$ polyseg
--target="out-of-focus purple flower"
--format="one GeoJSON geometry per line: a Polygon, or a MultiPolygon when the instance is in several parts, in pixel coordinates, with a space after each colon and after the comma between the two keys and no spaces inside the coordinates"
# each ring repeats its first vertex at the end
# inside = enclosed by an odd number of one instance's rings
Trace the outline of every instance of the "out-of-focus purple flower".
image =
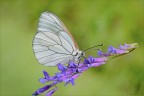
{"type": "Polygon", "coordinates": [[[46,78],[42,78],[38,80],[42,83],[43,83],[47,82],[49,79],[49,74],[45,71],[43,71],[43,73],[45,77],[46,78]]]}
{"type": "Polygon", "coordinates": [[[47,96],[52,96],[53,94],[57,89],[57,87],[49,91],[46,95],[47,96]]]}
{"type": "Polygon", "coordinates": [[[67,68],[68,67],[61,65],[63,64],[58,64],[58,68],[61,72],[65,72],[67,68]]]}
{"type": "Polygon", "coordinates": [[[109,46],[108,49],[109,50],[105,53],[104,53],[100,50],[98,50],[97,54],[99,55],[97,56],[104,57],[108,57],[116,55],[114,56],[118,55],[117,56],[119,55],[126,54],[132,51],[139,46],[138,45],[137,43],[127,44],[125,43],[124,45],[120,45],[119,48],[114,48],[113,46],[109,46]]]}
{"type": "MultiPolygon", "coordinates": [[[[132,43],[134,44],[128,44],[122,45],[121,44],[119,48],[115,48],[111,46],[109,47],[107,52],[105,52],[105,53],[100,50],[98,50],[98,53],[97,53],[99,57],[95,58],[91,56],[90,56],[81,63],[79,64],[77,64],[73,62],[69,62],[69,65],[67,66],[61,65],[63,64],[58,64],[58,68],[59,72],[55,73],[55,75],[53,76],[49,76],[49,74],[45,71],[43,71],[44,77],[39,80],[41,83],[50,82],[52,83],[50,84],[45,86],[39,89],[35,92],[34,91],[33,96],[39,95],[40,94],[46,91],[55,86],[59,83],[64,82],[65,84],[66,85],[71,83],[74,87],[75,83],[74,80],[79,77],[82,73],[92,67],[96,67],[104,64],[109,60],[110,60],[110,57],[115,57],[120,56],[124,54],[126,54],[132,51],[139,46],[138,45],[137,43],[136,43],[132,43]]],[[[57,90],[57,86],[56,88],[54,88],[47,93],[46,96],[52,96],[52,94],[57,90]]]]}
{"type": "Polygon", "coordinates": [[[39,89],[35,92],[34,91],[33,96],[36,96],[42,93],[47,90],[51,87],[51,85],[47,85],[39,89]]]}
{"type": "Polygon", "coordinates": [[[123,54],[129,52],[127,50],[117,49],[111,46],[108,48],[108,52],[107,53],[112,55],[112,54],[116,55],[114,54],[123,54]]]}
{"type": "Polygon", "coordinates": [[[68,78],[63,81],[67,83],[64,84],[66,85],[70,83],[74,86],[75,85],[74,78],[70,77],[72,78],[68,78]]]}
{"type": "Polygon", "coordinates": [[[124,50],[132,50],[138,47],[138,44],[137,43],[127,44],[125,42],[124,46],[122,45],[119,46],[119,49],[124,50]]]}

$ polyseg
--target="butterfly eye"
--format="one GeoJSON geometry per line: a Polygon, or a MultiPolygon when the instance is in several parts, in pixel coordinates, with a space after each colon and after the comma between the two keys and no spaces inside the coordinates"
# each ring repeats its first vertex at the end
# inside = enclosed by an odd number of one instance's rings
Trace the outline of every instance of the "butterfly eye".
{"type": "Polygon", "coordinates": [[[77,56],[79,54],[77,53],[74,55],[77,56]]]}
{"type": "Polygon", "coordinates": [[[83,56],[85,54],[82,53],[81,55],[83,56]]]}
{"type": "Polygon", "coordinates": [[[82,51],[81,56],[84,56],[84,52],[83,53],[82,51]]]}
{"type": "Polygon", "coordinates": [[[78,58],[79,60],[81,56],[79,56],[78,58]]]}

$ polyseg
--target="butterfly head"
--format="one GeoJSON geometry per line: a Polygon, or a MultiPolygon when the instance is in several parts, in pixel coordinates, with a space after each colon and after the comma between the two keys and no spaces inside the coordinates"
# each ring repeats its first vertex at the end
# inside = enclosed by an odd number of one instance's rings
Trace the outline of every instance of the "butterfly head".
{"type": "Polygon", "coordinates": [[[79,62],[81,58],[81,57],[85,56],[84,52],[82,51],[76,50],[73,52],[74,60],[77,64],[79,62]]]}

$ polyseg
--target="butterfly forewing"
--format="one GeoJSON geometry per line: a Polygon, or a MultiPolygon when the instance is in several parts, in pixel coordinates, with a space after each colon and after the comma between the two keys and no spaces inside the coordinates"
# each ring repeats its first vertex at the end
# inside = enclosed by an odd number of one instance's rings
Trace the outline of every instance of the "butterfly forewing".
{"type": "Polygon", "coordinates": [[[60,63],[63,64],[65,64],[72,60],[73,60],[72,52],[75,50],[78,50],[78,47],[69,31],[67,29],[59,18],[53,14],[49,12],[43,12],[40,17],[38,25],[38,31],[35,36],[33,40],[33,49],[36,57],[39,62],[40,63],[46,66],[55,66],[60,63]]]}
{"type": "MultiPolygon", "coordinates": [[[[70,41],[72,41],[72,45],[78,50],[79,50],[78,46],[73,37],[66,27],[60,19],[55,15],[51,13],[50,15],[54,20],[58,22],[58,25],[59,23],[61,27],[64,31],[65,32],[68,34],[71,39],[70,41]]],[[[67,38],[65,36],[61,35],[63,38],[67,38]]],[[[60,34],[60,33],[59,32],[59,34],[60,34]]]]}

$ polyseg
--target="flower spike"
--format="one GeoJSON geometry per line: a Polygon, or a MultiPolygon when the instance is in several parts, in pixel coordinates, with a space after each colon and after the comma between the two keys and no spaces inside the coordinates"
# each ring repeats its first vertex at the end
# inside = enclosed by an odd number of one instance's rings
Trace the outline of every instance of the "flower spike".
{"type": "MultiPolygon", "coordinates": [[[[79,77],[82,73],[92,67],[95,67],[100,66],[104,64],[109,60],[112,58],[116,57],[129,53],[138,47],[138,44],[136,43],[132,43],[134,44],[128,44],[120,45],[119,48],[115,48],[112,46],[109,47],[107,52],[105,53],[100,50],[98,50],[98,56],[99,57],[95,58],[91,56],[90,56],[86,59],[82,62],[84,63],[77,64],[73,62],[69,62],[69,65],[67,66],[61,65],[63,64],[58,64],[58,70],[61,71],[54,74],[56,75],[52,76],[48,76],[50,75],[45,71],[43,71],[44,77],[39,80],[41,83],[51,82],[51,84],[45,86],[39,89],[35,92],[34,92],[32,96],[36,96],[43,93],[44,92],[55,86],[59,83],[64,82],[66,87],[66,85],[71,83],[74,87],[75,83],[74,80],[79,77]]],[[[47,93],[46,96],[52,96],[53,94],[57,89],[57,87],[54,88],[47,93]]]]}

